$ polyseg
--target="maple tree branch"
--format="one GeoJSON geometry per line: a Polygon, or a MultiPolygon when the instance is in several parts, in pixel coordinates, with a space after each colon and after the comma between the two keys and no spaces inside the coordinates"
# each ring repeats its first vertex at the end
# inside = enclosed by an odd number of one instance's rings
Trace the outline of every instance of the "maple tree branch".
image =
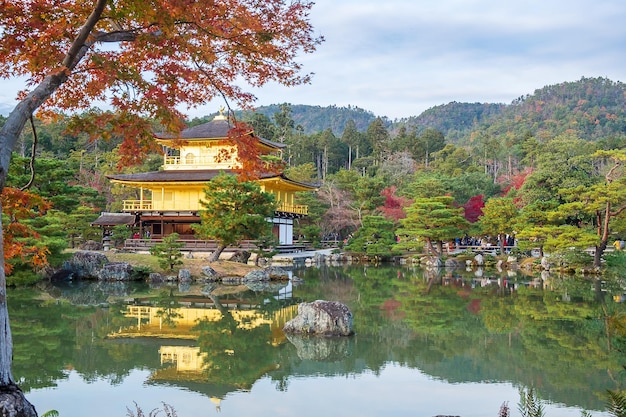
{"type": "Polygon", "coordinates": [[[18,103],[8,117],[0,131],[0,141],[4,146],[0,150],[0,191],[4,189],[12,150],[29,117],[67,80],[70,72],[79,63],[93,43],[88,41],[89,36],[102,14],[108,0],[98,0],[93,10],[70,47],[61,64],[61,68],[45,77],[29,94],[18,103]]]}
{"type": "Polygon", "coordinates": [[[30,168],[31,174],[30,178],[27,184],[20,188],[20,192],[29,189],[32,185],[34,181],[35,177],[35,165],[34,167],[36,149],[38,141],[38,137],[34,122],[34,119],[31,113],[30,122],[33,133],[33,142],[31,150],[31,156],[29,164],[30,168]]]}
{"type": "Polygon", "coordinates": [[[111,42],[115,42],[132,41],[136,40],[138,35],[137,32],[141,29],[135,29],[137,30],[117,31],[110,32],[98,31],[93,34],[96,42],[100,42],[104,43],[111,42]]]}
{"type": "Polygon", "coordinates": [[[94,42],[87,42],[87,41],[92,31],[96,24],[100,19],[104,10],[108,0],[98,0],[93,10],[70,47],[70,48],[65,57],[62,64],[65,68],[72,69],[77,65],[85,54],[87,50],[94,42]]]}
{"type": "Polygon", "coordinates": [[[226,95],[222,90],[213,80],[212,76],[208,73],[206,71],[198,62],[194,60],[194,64],[196,65],[196,68],[206,76],[208,81],[222,97],[225,103],[228,110],[228,114],[233,116],[234,118],[234,112],[231,108],[229,104],[228,99],[226,95]]]}

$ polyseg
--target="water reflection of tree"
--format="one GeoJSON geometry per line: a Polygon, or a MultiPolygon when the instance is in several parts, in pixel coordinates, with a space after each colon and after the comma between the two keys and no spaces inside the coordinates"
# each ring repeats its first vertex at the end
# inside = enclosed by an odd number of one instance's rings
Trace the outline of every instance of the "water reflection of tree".
{"type": "Polygon", "coordinates": [[[246,322],[240,323],[235,319],[230,311],[222,305],[218,297],[211,296],[212,301],[221,313],[221,317],[219,321],[200,320],[192,330],[198,334],[198,344],[202,353],[206,354],[204,369],[209,380],[215,383],[221,383],[248,390],[256,380],[270,370],[275,369],[277,365],[273,360],[273,347],[271,343],[271,333],[269,323],[254,327],[248,327],[246,322]]]}
{"type": "MultiPolygon", "coordinates": [[[[612,376],[621,368],[619,352],[608,350],[601,305],[589,280],[559,282],[556,278],[549,285],[555,290],[535,289],[518,282],[516,291],[503,291],[503,285],[493,284],[482,287],[474,285],[471,279],[445,271],[433,277],[416,270],[402,269],[382,268],[377,272],[355,268],[347,272],[354,280],[359,292],[356,318],[360,330],[358,336],[371,332],[382,338],[403,336],[405,343],[380,342],[389,348],[388,357],[452,382],[462,382],[479,380],[518,381],[543,391],[541,397],[589,408],[603,407],[607,385],[607,372],[612,376]],[[388,331],[393,320],[401,320],[409,329],[400,336],[388,331]],[[387,300],[393,300],[395,308],[403,314],[388,315],[383,308],[387,300]]],[[[623,386],[624,376],[622,372],[618,378],[613,378],[616,387],[623,386]]],[[[500,283],[505,281],[500,273],[500,283]]]]}
{"type": "Polygon", "coordinates": [[[74,346],[73,342],[67,343],[67,338],[74,339],[76,335],[75,324],[80,318],[93,313],[93,308],[78,310],[67,303],[45,302],[40,299],[34,299],[35,291],[28,289],[19,289],[11,288],[10,293],[9,313],[11,317],[14,347],[13,367],[15,376],[20,382],[20,387],[26,392],[38,388],[54,386],[58,380],[63,380],[68,377],[64,371],[67,358],[71,356],[74,346]]]}
{"type": "MultiPolygon", "coordinates": [[[[346,302],[354,313],[357,334],[349,358],[324,363],[302,360],[291,345],[272,346],[269,325],[245,328],[235,320],[231,311],[225,309],[220,322],[201,321],[196,328],[200,348],[206,355],[206,381],[245,389],[265,374],[276,381],[277,389],[287,390],[289,380],[300,375],[352,375],[364,372],[378,373],[391,361],[449,382],[506,381],[536,388],[542,398],[591,409],[602,409],[606,402],[605,389],[624,387],[623,354],[626,338],[613,328],[608,332],[605,323],[615,319],[613,327],[623,324],[624,304],[611,303],[611,297],[605,297],[606,312],[602,310],[590,281],[551,277],[544,290],[523,288],[510,292],[495,284],[481,287],[472,281],[473,273],[442,271],[440,280],[427,291],[428,280],[419,268],[399,267],[358,267],[310,268],[310,272],[295,272],[306,281],[294,289],[294,299],[333,299],[346,302]],[[606,336],[614,332],[610,345],[606,336]]],[[[67,376],[66,369],[71,367],[89,381],[104,377],[116,383],[135,368],[158,369],[160,339],[108,340],[106,334],[137,321],[123,315],[121,305],[107,309],[74,306],[60,301],[46,302],[31,299],[34,292],[11,289],[10,313],[15,327],[15,374],[25,381],[24,387],[50,386],[67,376]]],[[[229,300],[262,305],[261,313],[268,315],[285,305],[286,300],[270,300],[266,292],[229,295],[229,300]]],[[[487,269],[485,276],[504,279],[506,274],[492,274],[487,269]]],[[[225,308],[216,297],[216,308],[225,308]]]]}
{"type": "Polygon", "coordinates": [[[163,324],[172,327],[176,327],[176,320],[181,318],[183,316],[177,311],[181,306],[177,298],[174,294],[174,288],[170,288],[160,292],[155,305],[159,308],[156,312],[156,316],[161,318],[163,324]]]}

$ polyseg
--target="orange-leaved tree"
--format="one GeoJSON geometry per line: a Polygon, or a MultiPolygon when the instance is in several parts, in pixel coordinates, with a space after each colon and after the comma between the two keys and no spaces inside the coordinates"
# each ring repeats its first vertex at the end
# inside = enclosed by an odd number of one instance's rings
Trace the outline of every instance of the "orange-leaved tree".
{"type": "Polygon", "coordinates": [[[28,262],[35,270],[47,266],[47,256],[49,252],[47,248],[29,243],[39,238],[39,234],[24,221],[42,214],[51,208],[51,204],[40,196],[31,192],[11,187],[5,187],[0,195],[0,199],[4,216],[4,242],[4,250],[5,274],[11,274],[14,262],[28,262]]]}
{"type": "MultiPolygon", "coordinates": [[[[111,112],[88,111],[77,125],[90,129],[92,134],[104,137],[114,135],[124,137],[122,148],[129,157],[124,161],[131,162],[150,149],[152,136],[146,118],[157,120],[166,130],[175,131],[183,127],[182,109],[196,107],[218,96],[244,107],[253,102],[255,97],[237,83],[258,87],[272,81],[291,86],[309,82],[309,74],[301,74],[301,66],[296,60],[297,54],[313,52],[322,39],[314,35],[308,16],[313,3],[307,0],[153,0],[149,2],[142,0],[67,0],[60,2],[45,0],[0,0],[0,77],[29,80],[0,132],[0,192],[4,187],[12,151],[27,120],[39,109],[38,115],[43,116],[50,111],[61,110],[76,114],[104,102],[111,112]]],[[[11,374],[12,343],[7,310],[4,265],[0,265],[0,394],[0,404],[11,404],[0,408],[7,415],[36,415],[34,408],[24,399],[11,374]]]]}

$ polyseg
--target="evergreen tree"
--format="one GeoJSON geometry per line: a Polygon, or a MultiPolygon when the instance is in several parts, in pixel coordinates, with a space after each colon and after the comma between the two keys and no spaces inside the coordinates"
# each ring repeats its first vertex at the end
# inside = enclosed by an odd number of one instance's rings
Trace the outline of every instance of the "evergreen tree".
{"type": "Polygon", "coordinates": [[[292,113],[291,107],[288,103],[284,103],[280,105],[280,111],[274,114],[273,117],[275,124],[276,140],[281,143],[289,142],[292,136],[292,134],[295,128],[295,123],[291,115],[292,113]]]}
{"type": "Polygon", "coordinates": [[[276,126],[272,122],[269,117],[263,114],[259,113],[254,113],[248,118],[245,119],[246,123],[250,125],[254,132],[256,136],[269,140],[274,140],[276,135],[276,126]]]}
{"type": "Polygon", "coordinates": [[[276,207],[276,201],[273,195],[262,191],[258,183],[251,181],[239,181],[236,176],[221,173],[209,182],[204,191],[204,198],[200,201],[203,208],[200,212],[201,223],[192,226],[197,236],[202,239],[213,239],[218,241],[218,247],[208,259],[212,262],[217,261],[222,252],[226,247],[234,245],[246,239],[260,239],[270,234],[272,227],[268,220],[273,214],[276,207]]]}
{"type": "Polygon", "coordinates": [[[428,128],[421,134],[417,140],[417,143],[414,149],[414,156],[417,161],[423,162],[424,166],[428,167],[430,163],[432,154],[439,151],[445,147],[446,143],[443,133],[433,128],[428,128]]]}
{"type": "Polygon", "coordinates": [[[377,117],[375,120],[371,122],[367,129],[366,134],[367,139],[372,149],[372,155],[376,164],[381,162],[385,153],[388,151],[390,142],[390,135],[382,119],[377,117]]]}
{"type": "Polygon", "coordinates": [[[602,254],[607,247],[611,236],[611,225],[616,218],[623,217],[626,210],[626,174],[623,167],[626,162],[626,150],[612,150],[610,151],[599,151],[594,154],[595,159],[605,162],[604,175],[604,181],[596,183],[590,186],[580,186],[562,190],[561,194],[567,202],[559,207],[559,212],[569,219],[576,218],[578,227],[586,227],[592,231],[596,230],[597,242],[595,246],[594,266],[599,269],[602,259],[602,254]]]}
{"type": "Polygon", "coordinates": [[[349,241],[346,249],[356,253],[378,258],[388,258],[398,253],[393,250],[396,240],[394,232],[394,221],[388,220],[381,216],[367,216],[363,218],[363,224],[349,241]]]}
{"type": "Polygon", "coordinates": [[[365,137],[365,135],[357,130],[355,122],[351,119],[346,122],[343,133],[341,137],[341,141],[348,146],[348,156],[347,169],[352,169],[352,165],[353,161],[369,154],[371,150],[367,144],[365,137]]]}
{"type": "Polygon", "coordinates": [[[492,198],[487,201],[482,209],[483,213],[478,222],[480,228],[485,235],[498,237],[497,238],[500,249],[500,253],[504,253],[504,247],[506,243],[506,235],[512,235],[515,229],[516,219],[519,213],[518,209],[511,198],[492,198]]]}
{"type": "Polygon", "coordinates": [[[406,218],[400,220],[401,226],[396,233],[402,238],[398,247],[402,248],[416,239],[423,241],[432,254],[438,257],[443,256],[443,242],[463,236],[464,230],[468,230],[469,224],[465,219],[462,208],[455,207],[453,198],[449,196],[440,196],[431,198],[417,198],[413,204],[406,209],[406,218]]]}
{"type": "Polygon", "coordinates": [[[161,243],[156,244],[150,248],[151,255],[156,256],[160,267],[165,270],[166,269],[173,271],[176,266],[184,264],[182,260],[184,254],[180,251],[184,247],[184,243],[178,241],[180,235],[176,233],[172,233],[165,237],[164,237],[161,243]]]}

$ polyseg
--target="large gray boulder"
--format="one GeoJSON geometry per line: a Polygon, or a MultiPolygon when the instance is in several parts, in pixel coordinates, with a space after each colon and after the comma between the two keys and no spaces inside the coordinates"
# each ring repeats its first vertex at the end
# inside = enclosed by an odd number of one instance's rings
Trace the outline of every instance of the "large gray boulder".
{"type": "Polygon", "coordinates": [[[301,303],[298,307],[298,315],[284,325],[283,330],[286,333],[322,335],[327,336],[349,336],[354,334],[352,326],[353,324],[353,317],[348,307],[341,302],[318,300],[310,303],[301,303]]]}
{"type": "Polygon", "coordinates": [[[242,283],[259,282],[265,282],[270,280],[270,275],[268,269],[260,269],[258,270],[253,270],[249,272],[245,275],[241,281],[242,283]]]}
{"type": "Polygon", "coordinates": [[[103,246],[102,243],[94,241],[95,240],[87,240],[87,241],[81,244],[80,247],[81,250],[90,251],[98,251],[103,250],[103,246]]]}
{"type": "Polygon", "coordinates": [[[108,258],[102,253],[90,251],[76,251],[69,260],[65,262],[62,269],[66,270],[71,272],[75,278],[98,278],[98,273],[104,265],[108,263],[108,258]]]}
{"type": "Polygon", "coordinates": [[[251,256],[251,252],[244,250],[239,250],[234,253],[229,260],[233,262],[244,263],[242,264],[247,264],[249,259],[251,256]]]}
{"type": "Polygon", "coordinates": [[[97,278],[102,281],[127,281],[131,280],[132,276],[133,268],[129,263],[125,262],[117,262],[115,263],[108,263],[104,264],[100,270],[96,274],[97,278]]]}
{"type": "Polygon", "coordinates": [[[541,264],[542,269],[548,271],[554,266],[554,264],[551,259],[545,256],[543,257],[542,257],[540,262],[541,264]]]}
{"type": "Polygon", "coordinates": [[[263,291],[277,293],[288,285],[283,281],[263,281],[261,282],[248,282],[244,283],[246,287],[255,292],[261,292],[263,291]]]}
{"type": "Polygon", "coordinates": [[[460,268],[464,266],[462,262],[453,258],[450,258],[446,259],[444,264],[445,268],[453,269],[456,268],[460,268]]]}
{"type": "Polygon", "coordinates": [[[188,283],[192,281],[191,275],[191,271],[188,269],[180,269],[178,273],[178,280],[179,282],[188,283]]]}
{"type": "Polygon", "coordinates": [[[217,271],[210,266],[207,265],[202,267],[202,273],[204,281],[216,281],[219,279],[219,275],[217,271]]]}
{"type": "Polygon", "coordinates": [[[286,337],[296,349],[298,357],[303,360],[308,360],[328,362],[334,362],[345,359],[350,356],[353,348],[354,338],[336,337],[321,337],[297,334],[287,334],[286,337]]]}
{"type": "Polygon", "coordinates": [[[289,280],[289,273],[284,269],[277,266],[271,266],[266,268],[265,268],[269,276],[270,280],[279,280],[283,281],[285,280],[289,280]]]}
{"type": "Polygon", "coordinates": [[[165,280],[162,274],[160,273],[153,272],[149,274],[149,276],[146,282],[153,283],[163,283],[165,280]]]}

